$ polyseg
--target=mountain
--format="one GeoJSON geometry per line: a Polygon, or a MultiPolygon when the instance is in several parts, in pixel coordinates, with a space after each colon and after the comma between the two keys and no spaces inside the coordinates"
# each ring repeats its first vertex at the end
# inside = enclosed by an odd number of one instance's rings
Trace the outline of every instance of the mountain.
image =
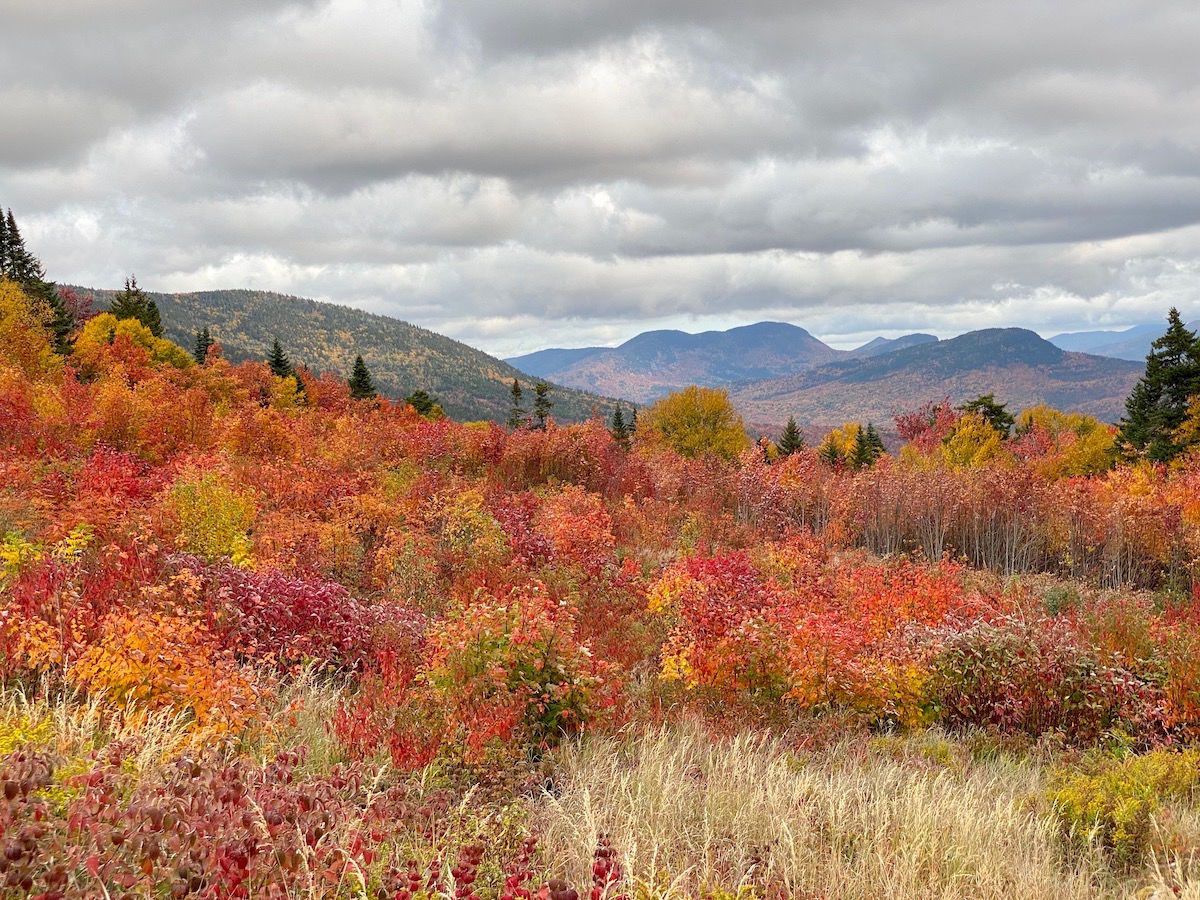
{"type": "MultiPolygon", "coordinates": [[[[264,359],[275,336],[293,361],[318,372],[333,371],[348,376],[356,354],[362,354],[378,389],[386,396],[401,397],[420,387],[435,395],[449,416],[461,420],[490,419],[503,422],[509,414],[511,381],[517,377],[526,389],[526,408],[532,403],[532,377],[502,361],[462,343],[403,321],[343,306],[263,291],[228,290],[172,294],[146,292],[158,304],[167,337],[190,350],[196,329],[208,326],[230,360],[264,359]]],[[[553,415],[562,422],[587,419],[595,408],[607,417],[613,401],[575,389],[555,387],[553,415]]],[[[115,292],[77,287],[78,291],[95,295],[98,307],[107,305],[115,292]]]]}
{"type": "Polygon", "coordinates": [[[849,352],[852,357],[869,357],[881,355],[912,346],[928,343],[936,342],[940,339],[933,335],[922,333],[915,333],[892,339],[885,338],[881,336],[849,352]]]}
{"type": "Polygon", "coordinates": [[[1125,399],[1144,369],[1139,363],[1062,350],[1027,329],[1008,328],[974,331],[949,340],[922,343],[881,355],[840,360],[785,377],[737,387],[730,396],[750,424],[765,431],[773,431],[792,414],[801,422],[826,426],[852,420],[888,425],[893,416],[946,396],[956,403],[990,392],[1015,411],[1041,403],[1094,415],[1106,421],[1116,421],[1123,412],[1125,399]]]}
{"type": "Polygon", "coordinates": [[[765,322],[726,330],[692,334],[675,330],[645,332],[614,348],[553,349],[508,359],[509,363],[570,386],[644,402],[689,385],[720,386],[787,375],[846,356],[845,352],[830,348],[801,327],[785,323],[765,322]]]}
{"type": "Polygon", "coordinates": [[[566,369],[588,357],[614,349],[606,347],[586,347],[573,349],[551,348],[516,357],[506,358],[506,362],[531,375],[539,377],[551,377],[552,373],[566,369]]]}
{"type": "Polygon", "coordinates": [[[1049,338],[1050,342],[1065,350],[1086,352],[1098,355],[1130,360],[1144,361],[1151,349],[1151,343],[1166,332],[1166,326],[1160,323],[1153,323],[1134,326],[1128,329],[1116,331],[1092,331],[1064,333],[1049,338]]]}

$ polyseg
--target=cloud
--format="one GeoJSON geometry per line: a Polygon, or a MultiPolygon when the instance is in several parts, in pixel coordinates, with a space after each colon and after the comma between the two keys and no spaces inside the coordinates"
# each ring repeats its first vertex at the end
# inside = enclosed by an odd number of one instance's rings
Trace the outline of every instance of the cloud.
{"type": "Polygon", "coordinates": [[[0,202],[11,205],[52,274],[61,280],[112,286],[129,270],[148,286],[174,290],[250,286],[315,296],[391,313],[502,353],[619,340],[650,326],[721,327],[762,318],[789,319],[840,342],[916,328],[945,334],[1009,323],[1050,331],[1157,319],[1169,304],[1200,315],[1200,104],[1200,9],[1187,0],[1149,0],[1133,14],[1119,1],[858,0],[840,4],[698,0],[453,0],[272,0],[244,2],[0,0],[0,121],[17,124],[0,143],[0,202]]]}

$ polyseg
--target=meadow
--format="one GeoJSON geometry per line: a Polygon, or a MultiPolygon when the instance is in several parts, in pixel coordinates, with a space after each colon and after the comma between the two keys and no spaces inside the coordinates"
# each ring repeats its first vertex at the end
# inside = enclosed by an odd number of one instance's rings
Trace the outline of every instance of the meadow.
{"type": "Polygon", "coordinates": [[[850,428],[817,447],[783,454],[767,442],[680,453],[646,410],[632,435],[603,422],[511,428],[423,416],[406,403],[352,398],[346,381],[331,375],[275,375],[265,363],[229,364],[214,346],[200,362],[131,319],[92,317],[61,353],[35,303],[0,279],[0,887],[9,896],[492,898],[967,898],[1200,897],[1200,457],[1115,462],[1112,427],[1044,408],[1028,411],[1010,437],[987,430],[979,416],[934,403],[898,421],[905,447],[856,465],[850,428]]]}

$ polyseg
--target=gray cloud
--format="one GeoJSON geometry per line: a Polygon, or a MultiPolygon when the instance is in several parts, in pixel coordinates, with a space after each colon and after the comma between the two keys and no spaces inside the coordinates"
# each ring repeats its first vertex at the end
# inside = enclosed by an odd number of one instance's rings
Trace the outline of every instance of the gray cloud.
{"type": "Polygon", "coordinates": [[[1018,324],[1049,331],[1157,319],[1171,303],[1200,315],[1200,8],[1187,0],[1126,1],[854,0],[839,4],[698,0],[441,0],[157,0],[0,0],[0,122],[0,201],[13,207],[55,278],[110,286],[131,269],[145,285],[173,289],[250,286],[316,296],[401,316],[502,353],[621,339],[649,326],[720,327],[761,318],[788,319],[843,343],[917,328],[947,334],[985,325],[1018,324]]]}

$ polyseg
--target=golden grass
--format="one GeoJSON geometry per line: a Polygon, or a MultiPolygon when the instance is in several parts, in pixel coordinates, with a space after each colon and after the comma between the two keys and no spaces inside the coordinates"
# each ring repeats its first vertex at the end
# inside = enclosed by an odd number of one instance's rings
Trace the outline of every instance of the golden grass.
{"type": "Polygon", "coordinates": [[[780,739],[752,734],[716,740],[695,725],[649,731],[621,739],[593,738],[556,754],[560,783],[531,802],[531,820],[542,836],[542,851],[578,881],[587,882],[591,854],[600,834],[609,833],[627,874],[651,897],[692,897],[717,888],[732,892],[764,884],[797,898],[987,898],[1196,897],[1197,882],[1179,884],[1171,866],[1140,872],[1140,884],[1119,881],[1097,853],[1065,857],[1055,824],[1042,813],[1043,772],[1036,763],[1002,756],[984,761],[938,750],[936,735],[878,743],[850,739],[828,750],[802,756],[790,753],[780,739]]]}

